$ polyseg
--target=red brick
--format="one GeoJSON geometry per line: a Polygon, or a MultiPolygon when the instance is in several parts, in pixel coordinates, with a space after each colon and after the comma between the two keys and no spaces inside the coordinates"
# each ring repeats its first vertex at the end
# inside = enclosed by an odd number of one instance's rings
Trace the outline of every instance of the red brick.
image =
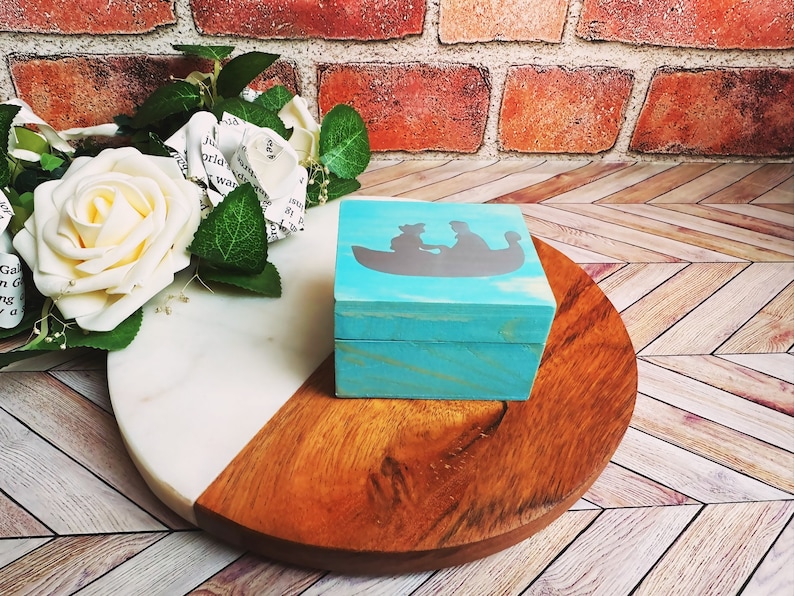
{"type": "Polygon", "coordinates": [[[426,2],[414,0],[190,0],[196,25],[201,32],[209,34],[224,34],[258,38],[309,38],[375,40],[398,38],[422,32],[426,2]]]}
{"type": "Polygon", "coordinates": [[[485,3],[480,0],[440,0],[439,40],[443,43],[472,42],[500,40],[505,41],[535,41],[560,42],[566,16],[568,0],[494,0],[485,3]]]}
{"type": "Polygon", "coordinates": [[[360,64],[356,65],[327,65],[319,67],[319,105],[321,113],[325,113],[338,103],[350,104],[361,114],[368,127],[371,148],[375,151],[398,150],[414,151],[433,150],[460,152],[474,152],[482,144],[489,105],[490,85],[488,72],[470,65],[444,65],[402,64],[396,65],[360,64]]]}
{"type": "MultiPolygon", "coordinates": [[[[98,124],[112,121],[114,116],[121,113],[129,114],[155,89],[169,81],[169,76],[184,77],[194,70],[210,72],[212,67],[205,61],[185,57],[139,56],[79,56],[48,58],[21,56],[10,56],[11,75],[18,97],[28,102],[37,114],[57,129],[98,124]]],[[[279,82],[296,91],[294,66],[277,61],[253,87],[264,90],[273,82],[279,82]]]]}
{"type": "Polygon", "coordinates": [[[499,120],[499,147],[508,151],[551,153],[596,153],[610,149],[615,143],[633,82],[632,72],[616,68],[594,67],[571,69],[549,66],[519,66],[508,69],[499,120]]]}
{"type": "Polygon", "coordinates": [[[794,69],[756,68],[685,71],[664,68],[655,73],[635,128],[630,146],[632,150],[651,153],[710,155],[782,156],[794,154],[794,69]]]}
{"type": "Polygon", "coordinates": [[[630,43],[705,48],[777,49],[794,47],[794,9],[790,0],[661,0],[585,0],[576,33],[585,39],[619,41],[630,43]]]}
{"type": "Polygon", "coordinates": [[[119,0],[112,2],[105,0],[70,0],[69,2],[48,0],[1,0],[0,5],[0,30],[7,31],[71,34],[87,33],[96,34],[116,34],[139,33],[150,31],[159,26],[176,23],[173,0],[152,0],[148,2],[142,2],[135,0],[119,0]]]}

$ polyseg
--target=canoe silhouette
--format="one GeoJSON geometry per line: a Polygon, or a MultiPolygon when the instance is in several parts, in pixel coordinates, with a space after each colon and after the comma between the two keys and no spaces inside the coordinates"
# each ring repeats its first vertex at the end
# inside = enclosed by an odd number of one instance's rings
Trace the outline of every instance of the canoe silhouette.
{"type": "Polygon", "coordinates": [[[505,237],[509,246],[503,249],[471,250],[464,248],[434,245],[435,252],[430,250],[396,251],[379,251],[356,245],[352,246],[353,253],[358,263],[371,270],[398,275],[430,277],[486,277],[510,273],[518,269],[523,265],[525,258],[524,250],[518,242],[520,235],[515,232],[506,232],[505,237]]]}

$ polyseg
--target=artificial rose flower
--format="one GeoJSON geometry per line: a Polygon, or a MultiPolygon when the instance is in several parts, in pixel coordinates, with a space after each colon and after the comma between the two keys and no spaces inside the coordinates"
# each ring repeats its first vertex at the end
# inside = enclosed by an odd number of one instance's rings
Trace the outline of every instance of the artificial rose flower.
{"type": "Polygon", "coordinates": [[[320,126],[314,119],[308,109],[308,105],[305,99],[299,96],[294,96],[279,112],[279,116],[287,128],[292,128],[293,132],[289,140],[290,145],[294,148],[301,160],[310,159],[314,161],[319,161],[319,148],[320,126]]]}
{"type": "Polygon", "coordinates": [[[200,222],[200,194],[197,186],[185,180],[174,159],[144,155],[132,147],[105,150],[95,157],[81,157],[74,160],[62,179],[39,184],[34,193],[34,212],[14,239],[14,246],[33,271],[34,283],[41,293],[52,298],[63,315],[87,330],[106,331],[113,329],[172,281],[175,273],[190,265],[190,257],[187,248],[200,222]]]}
{"type": "Polygon", "coordinates": [[[239,181],[251,183],[259,197],[266,220],[274,225],[267,226],[268,241],[275,240],[302,229],[308,176],[306,169],[300,165],[299,157],[291,145],[273,130],[251,126],[246,130],[241,143],[230,160],[232,170],[239,181]]]}
{"type": "Polygon", "coordinates": [[[303,228],[308,172],[300,163],[300,158],[291,145],[273,130],[257,126],[225,112],[219,123],[210,112],[197,112],[188,122],[165,142],[182,166],[185,175],[202,181],[207,188],[207,196],[213,207],[220,203],[227,194],[243,183],[251,183],[257,193],[266,221],[268,242],[273,242],[303,228]]]}

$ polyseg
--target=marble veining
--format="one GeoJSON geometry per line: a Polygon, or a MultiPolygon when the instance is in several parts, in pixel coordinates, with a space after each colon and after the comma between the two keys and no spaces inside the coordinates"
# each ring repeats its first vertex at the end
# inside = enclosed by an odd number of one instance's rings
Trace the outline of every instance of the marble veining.
{"type": "Polygon", "coordinates": [[[308,211],[305,231],[269,246],[269,259],[276,265],[282,277],[283,296],[279,299],[269,299],[223,290],[213,295],[194,281],[185,292],[190,302],[171,301],[172,314],[156,313],[155,308],[164,304],[168,293],[178,294],[186,280],[184,275],[147,305],[141,332],[127,349],[108,354],[108,384],[115,414],[129,454],[156,495],[181,516],[195,523],[193,504],[211,482],[292,395],[333,349],[333,278],[338,216],[338,202],[308,211]]]}

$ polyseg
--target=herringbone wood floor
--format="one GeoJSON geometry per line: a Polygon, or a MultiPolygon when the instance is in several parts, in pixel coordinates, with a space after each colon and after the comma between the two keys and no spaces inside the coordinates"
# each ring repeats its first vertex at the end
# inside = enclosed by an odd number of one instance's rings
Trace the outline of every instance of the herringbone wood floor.
{"type": "Polygon", "coordinates": [[[236,550],[183,523],[151,495],[124,451],[109,403],[102,356],[84,354],[68,362],[40,361],[27,373],[21,367],[0,374],[0,593],[71,594],[581,594],[793,595],[794,591],[794,176],[793,164],[642,163],[448,160],[375,162],[363,176],[360,194],[409,197],[437,201],[500,202],[520,204],[531,232],[568,255],[596,280],[622,315],[638,356],[639,390],[633,422],[608,468],[581,501],[544,531],[503,553],[459,568],[391,577],[352,577],[286,567],[236,550]]]}

